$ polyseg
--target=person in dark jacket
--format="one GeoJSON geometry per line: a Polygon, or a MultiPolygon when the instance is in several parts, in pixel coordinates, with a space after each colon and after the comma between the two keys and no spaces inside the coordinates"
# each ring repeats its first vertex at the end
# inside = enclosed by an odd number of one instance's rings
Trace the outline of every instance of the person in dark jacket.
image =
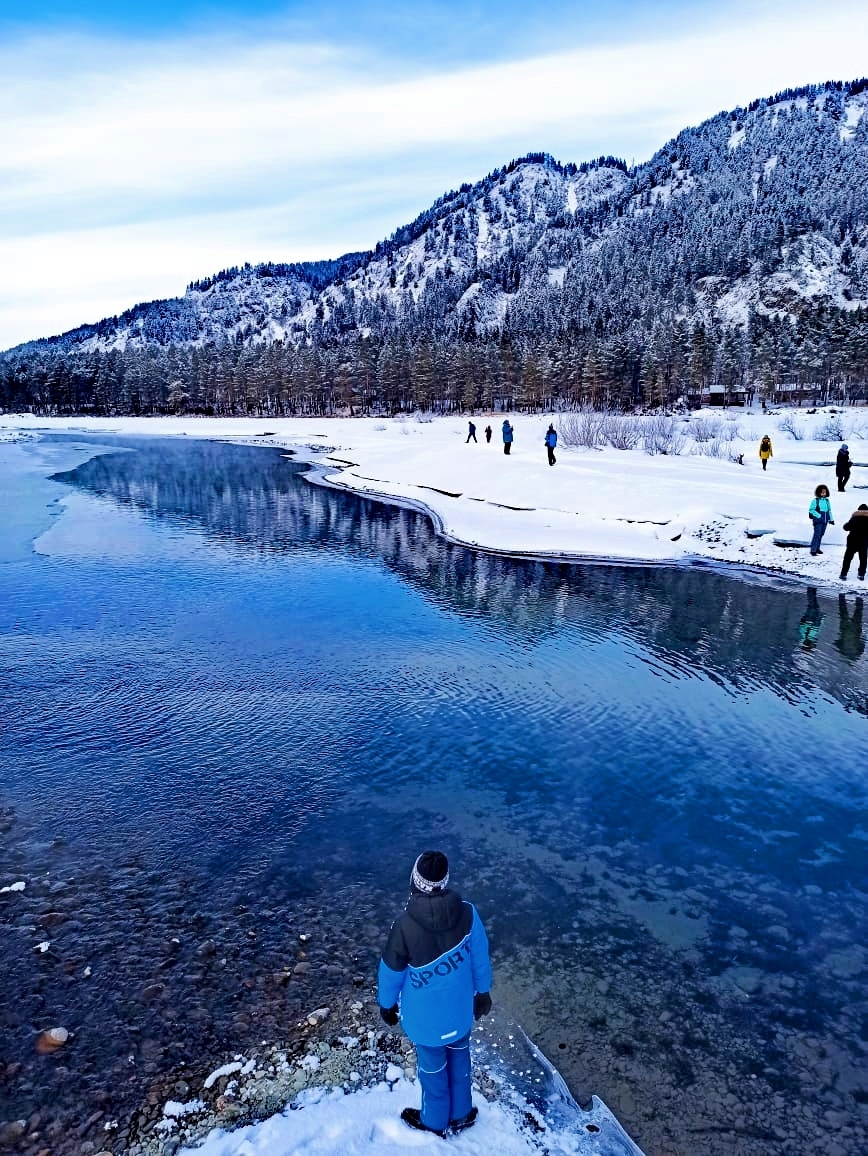
{"type": "Polygon", "coordinates": [[[474,443],[477,443],[476,434],[476,426],[472,421],[468,421],[468,435],[466,441],[466,445],[472,439],[474,443]]]}
{"type": "Polygon", "coordinates": [[[847,444],[842,444],[837,454],[836,461],[836,473],[838,484],[838,492],[844,492],[851,473],[851,461],[847,444]]]}
{"type": "Polygon", "coordinates": [[[511,450],[511,445],[513,441],[514,433],[513,428],[508,419],[504,419],[502,426],[502,433],[504,449],[504,453],[509,455],[511,450]]]}
{"type": "Polygon", "coordinates": [[[820,547],[822,539],[829,524],[834,524],[829,497],[829,488],[822,484],[816,487],[814,496],[809,507],[809,517],[814,529],[810,549],[812,557],[823,553],[820,547]]]}
{"type": "Polygon", "coordinates": [[[487,425],[484,432],[485,434],[486,443],[490,443],[492,436],[492,429],[490,425],[487,425]]]}
{"type": "Polygon", "coordinates": [[[557,433],[552,423],[550,423],[544,439],[544,444],[546,445],[548,456],[548,465],[553,466],[556,462],[554,451],[557,443],[557,433]]]}
{"type": "Polygon", "coordinates": [[[416,860],[411,875],[411,893],[404,910],[391,928],[378,970],[378,1000],[382,1017],[391,1027],[399,1023],[416,1048],[418,1073],[422,1091],[421,1109],[407,1108],[400,1113],[403,1121],[413,1128],[443,1136],[466,1129],[476,1121],[477,1109],[472,1106],[469,1037],[473,1022],[491,1010],[490,990],[492,977],[486,931],[474,906],[449,887],[448,861],[441,851],[425,851],[416,860]]]}
{"type": "Polygon", "coordinates": [[[850,566],[854,556],[858,555],[859,560],[858,575],[859,580],[864,580],[868,566],[868,505],[862,503],[842,528],[848,532],[847,542],[840,575],[841,580],[847,579],[850,566]]]}

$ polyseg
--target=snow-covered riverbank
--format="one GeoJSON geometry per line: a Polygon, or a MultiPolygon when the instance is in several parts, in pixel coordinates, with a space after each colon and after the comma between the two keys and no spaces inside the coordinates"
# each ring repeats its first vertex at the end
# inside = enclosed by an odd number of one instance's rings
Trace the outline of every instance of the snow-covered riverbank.
{"type": "MultiPolygon", "coordinates": [[[[200,1080],[185,1081],[186,1098],[158,1102],[129,1149],[141,1156],[296,1156],[301,1153],[318,1153],[322,1156],[374,1156],[441,1151],[442,1139],[409,1130],[400,1119],[401,1108],[420,1103],[420,1089],[416,1078],[414,1049],[401,1031],[368,1026],[378,1021],[373,1000],[365,996],[332,1014],[328,1008],[317,1009],[297,1026],[295,1038],[284,1047],[272,1047],[253,1056],[238,1054],[200,1080]]],[[[643,1156],[605,1104],[595,1096],[585,1110],[576,1103],[557,1071],[515,1024],[496,1010],[474,1030],[474,1100],[480,1112],[474,1128],[449,1138],[449,1151],[466,1156],[481,1156],[496,1151],[505,1156],[643,1156]]]]}
{"type": "MultiPolygon", "coordinates": [[[[641,448],[623,449],[558,445],[556,467],[547,466],[543,437],[551,416],[512,416],[515,439],[510,457],[502,453],[501,414],[474,418],[478,443],[467,444],[467,418],[414,419],[104,418],[41,419],[28,414],[0,417],[0,434],[39,429],[244,439],[284,446],[321,464],[329,481],[353,491],[426,506],[447,536],[465,544],[502,552],[624,561],[676,562],[696,558],[734,563],[837,585],[845,536],[839,528],[868,493],[868,411],[858,408],[842,410],[706,413],[675,419],[679,452],[650,455],[641,448]],[[823,555],[812,559],[806,546],[811,534],[807,508],[816,484],[829,485],[835,522],[826,533],[823,555]],[[855,468],[846,494],[837,494],[833,462],[840,442],[838,431],[848,443],[855,468]],[[756,449],[764,432],[771,436],[775,454],[764,473],[756,449]],[[490,445],[482,434],[487,423],[494,429],[490,445]],[[775,541],[793,541],[802,546],[780,546],[775,541]]],[[[554,416],[556,428],[570,419],[554,416]]],[[[855,568],[847,585],[855,584],[855,568]]]]}

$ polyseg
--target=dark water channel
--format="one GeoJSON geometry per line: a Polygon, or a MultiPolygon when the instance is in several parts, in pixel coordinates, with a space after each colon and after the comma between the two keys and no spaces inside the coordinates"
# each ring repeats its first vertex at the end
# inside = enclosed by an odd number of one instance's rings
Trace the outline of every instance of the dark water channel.
{"type": "Polygon", "coordinates": [[[27,1118],[37,1140],[17,1139],[21,1151],[122,1151],[123,1125],[157,1079],[184,1066],[200,1072],[251,1044],[276,1040],[300,1013],[372,981],[378,951],[418,849],[439,844],[488,923],[496,961],[495,999],[528,1029],[580,1098],[599,1093],[650,1156],[679,1153],[854,1153],[868,1150],[866,850],[868,846],[868,667],[860,602],[701,569],[588,567],[511,561],[444,544],[423,516],[315,486],[280,451],[219,444],[49,436],[0,446],[0,887],[26,880],[26,890],[0,893],[0,1123],[27,1118]],[[36,1033],[58,1024],[76,1033],[55,1055],[36,1054],[36,1033]],[[305,933],[310,970],[286,982],[305,933]]]}

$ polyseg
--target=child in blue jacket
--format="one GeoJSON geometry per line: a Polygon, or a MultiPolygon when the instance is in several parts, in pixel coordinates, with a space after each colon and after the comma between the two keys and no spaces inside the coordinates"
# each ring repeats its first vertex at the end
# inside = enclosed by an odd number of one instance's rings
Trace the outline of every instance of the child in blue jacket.
{"type": "Polygon", "coordinates": [[[834,524],[829,497],[829,488],[822,484],[816,487],[814,496],[809,507],[809,517],[814,527],[810,551],[812,557],[823,553],[820,546],[828,524],[834,524]]]}
{"type": "Polygon", "coordinates": [[[443,1136],[469,1128],[476,1121],[477,1109],[472,1106],[469,1037],[474,1020],[491,1011],[491,968],[486,931],[474,906],[449,887],[448,861],[441,851],[425,851],[416,859],[411,876],[411,893],[403,912],[392,926],[378,969],[378,1000],[383,1020],[392,1027],[400,1020],[404,1031],[416,1047],[418,1073],[422,1091],[421,1109],[403,1109],[401,1117],[411,1127],[443,1136]]]}

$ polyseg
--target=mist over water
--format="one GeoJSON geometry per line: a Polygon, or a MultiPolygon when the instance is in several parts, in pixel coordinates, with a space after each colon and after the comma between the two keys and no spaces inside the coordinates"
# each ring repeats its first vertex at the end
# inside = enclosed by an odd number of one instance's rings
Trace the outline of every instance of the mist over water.
{"type": "Polygon", "coordinates": [[[162,1073],[269,1039],[360,975],[371,985],[379,947],[406,890],[411,859],[426,845],[448,852],[456,884],[479,904],[493,942],[498,1000],[556,1063],[579,1099],[600,1094],[647,1152],[788,1152],[856,1150],[865,1143],[866,727],[868,672],[860,602],[696,568],[600,567],[521,562],[455,547],[437,538],[425,517],[315,485],[280,451],[212,443],[47,436],[0,447],[0,539],[0,886],[27,878],[26,892],[0,895],[0,935],[7,974],[0,997],[1,1060],[14,1071],[0,1085],[0,1120],[47,1110],[66,1125],[109,1097],[106,1112],[128,1114],[162,1073]],[[34,1033],[57,1022],[75,1029],[74,1049],[60,1060],[33,1055],[34,1033]],[[312,969],[302,983],[275,979],[310,930],[312,969]]]}

